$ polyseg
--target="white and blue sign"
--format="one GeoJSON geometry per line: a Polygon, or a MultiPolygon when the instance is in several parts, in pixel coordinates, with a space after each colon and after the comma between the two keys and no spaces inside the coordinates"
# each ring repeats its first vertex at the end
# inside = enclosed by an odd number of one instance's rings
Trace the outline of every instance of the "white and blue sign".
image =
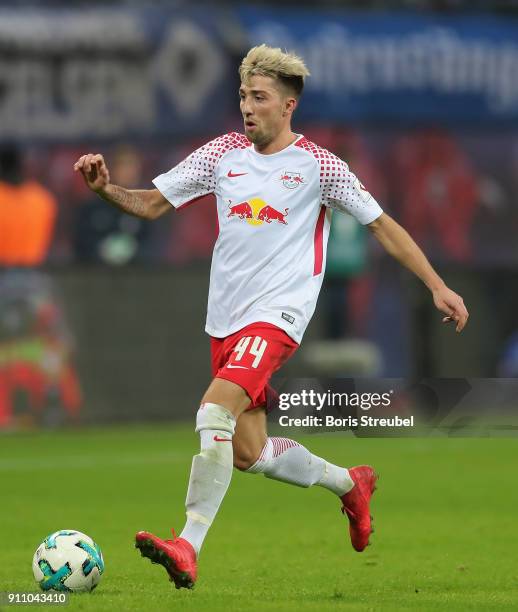
{"type": "Polygon", "coordinates": [[[319,12],[304,10],[269,9],[244,7],[239,12],[241,21],[248,33],[251,45],[263,43],[299,52],[306,61],[311,72],[300,114],[301,119],[356,120],[450,121],[506,121],[518,118],[518,22],[491,16],[438,16],[398,13],[319,12]]]}

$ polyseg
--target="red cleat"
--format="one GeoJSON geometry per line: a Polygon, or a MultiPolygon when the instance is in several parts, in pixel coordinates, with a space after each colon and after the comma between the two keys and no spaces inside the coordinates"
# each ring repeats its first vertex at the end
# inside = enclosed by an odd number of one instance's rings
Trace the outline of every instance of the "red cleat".
{"type": "Polygon", "coordinates": [[[169,574],[170,581],[174,582],[177,589],[184,588],[193,589],[197,576],[196,552],[190,543],[186,540],[176,536],[173,529],[173,540],[163,540],[148,532],[141,531],[136,534],[136,542],[135,546],[140,550],[142,556],[148,558],[154,563],[163,565],[169,574]]]}
{"type": "Polygon", "coordinates": [[[372,520],[369,509],[370,499],[376,488],[375,484],[378,477],[370,466],[358,466],[349,469],[349,473],[355,485],[348,493],[344,494],[341,498],[343,504],[342,513],[347,514],[350,523],[349,528],[352,546],[356,551],[361,552],[369,545],[369,536],[374,531],[371,524],[372,520]]]}

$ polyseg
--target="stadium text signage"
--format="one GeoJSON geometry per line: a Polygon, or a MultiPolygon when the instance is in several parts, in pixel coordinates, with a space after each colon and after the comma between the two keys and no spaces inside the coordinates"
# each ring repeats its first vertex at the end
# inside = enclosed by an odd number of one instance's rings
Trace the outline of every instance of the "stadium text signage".
{"type": "Polygon", "coordinates": [[[322,13],[243,8],[240,15],[252,43],[265,42],[274,46],[295,49],[307,60],[312,76],[308,79],[305,103],[300,109],[305,118],[319,119],[325,107],[327,119],[383,119],[394,118],[404,120],[507,120],[518,117],[518,24],[497,18],[466,18],[430,17],[407,14],[391,14],[347,12],[322,13]]]}
{"type": "Polygon", "coordinates": [[[101,10],[0,10],[0,139],[56,138],[60,139],[95,138],[173,133],[210,127],[220,112],[225,113],[225,99],[231,96],[220,87],[227,70],[226,60],[208,16],[186,13],[163,11],[101,10]]]}

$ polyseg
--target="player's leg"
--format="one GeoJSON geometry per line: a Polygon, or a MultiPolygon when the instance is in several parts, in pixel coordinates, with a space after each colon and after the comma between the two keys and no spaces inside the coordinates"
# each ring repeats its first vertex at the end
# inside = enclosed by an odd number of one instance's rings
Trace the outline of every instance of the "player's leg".
{"type": "Polygon", "coordinates": [[[341,497],[350,491],[355,485],[347,469],[328,462],[324,459],[313,454],[301,444],[291,439],[280,437],[267,437],[266,411],[264,406],[253,409],[248,409],[239,417],[233,440],[234,465],[237,469],[250,473],[263,473],[266,477],[302,487],[309,487],[313,485],[324,487],[341,497]]]}
{"type": "Polygon", "coordinates": [[[158,563],[163,564],[177,588],[183,587],[192,588],[196,579],[197,567],[196,562],[204,539],[214,519],[230,483],[233,467],[232,439],[238,417],[250,404],[250,399],[242,387],[231,381],[215,378],[204,395],[196,419],[196,430],[200,435],[200,451],[193,459],[186,502],[187,518],[186,524],[181,534],[173,540],[163,540],[147,532],[139,532],[136,537],[137,545],[143,555],[158,563]]]}
{"type": "Polygon", "coordinates": [[[306,447],[292,439],[281,437],[268,437],[254,462],[250,462],[251,455],[245,445],[240,446],[241,440],[235,440],[235,466],[248,473],[262,473],[268,478],[273,479],[306,488],[316,485],[327,489],[341,497],[351,490],[354,484],[348,469],[333,464],[318,456],[311,453],[306,447]]]}
{"type": "Polygon", "coordinates": [[[312,453],[302,445],[294,440],[282,437],[266,437],[266,411],[262,408],[244,411],[238,421],[233,441],[234,467],[248,473],[261,473],[269,478],[306,488],[315,485],[328,489],[342,500],[342,511],[347,514],[350,522],[350,534],[353,547],[360,552],[367,546],[372,528],[369,507],[370,498],[375,487],[376,476],[370,466],[361,466],[348,469],[335,465],[312,453]]]}
{"type": "Polygon", "coordinates": [[[180,536],[190,542],[198,555],[209,528],[217,512],[230,483],[233,467],[233,438],[238,418],[250,404],[250,400],[243,388],[231,381],[215,378],[204,395],[196,418],[196,430],[200,435],[200,453],[193,458],[186,502],[187,522],[180,536]]]}
{"type": "Polygon", "coordinates": [[[303,487],[317,485],[326,488],[341,497],[355,486],[347,469],[333,464],[313,454],[306,448],[294,440],[282,437],[267,437],[266,405],[275,404],[278,399],[277,393],[267,384],[251,405],[239,418],[233,439],[234,466],[238,469],[250,473],[263,473],[266,477],[303,487]]]}
{"type": "Polygon", "coordinates": [[[317,485],[328,489],[339,496],[343,495],[353,488],[354,484],[347,469],[332,464],[313,454],[302,445],[295,441],[284,437],[268,437],[267,432],[265,407],[259,407],[243,412],[238,421],[233,439],[234,467],[248,473],[263,473],[266,477],[302,487],[317,485]]]}

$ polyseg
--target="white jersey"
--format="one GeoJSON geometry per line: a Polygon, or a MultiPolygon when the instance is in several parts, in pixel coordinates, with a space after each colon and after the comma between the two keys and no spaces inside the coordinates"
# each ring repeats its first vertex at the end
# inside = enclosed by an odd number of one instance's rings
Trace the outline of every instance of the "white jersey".
{"type": "Polygon", "coordinates": [[[315,309],[318,296],[323,280],[332,209],[352,214],[361,224],[369,224],[382,214],[382,209],[341,159],[301,136],[285,149],[273,154],[259,154],[246,137],[238,133],[228,133],[204,145],[168,172],[155,178],[153,183],[176,209],[211,192],[216,195],[219,233],[214,249],[211,267],[206,332],[217,338],[225,337],[254,322],[269,322],[283,329],[299,344],[315,309]]]}

